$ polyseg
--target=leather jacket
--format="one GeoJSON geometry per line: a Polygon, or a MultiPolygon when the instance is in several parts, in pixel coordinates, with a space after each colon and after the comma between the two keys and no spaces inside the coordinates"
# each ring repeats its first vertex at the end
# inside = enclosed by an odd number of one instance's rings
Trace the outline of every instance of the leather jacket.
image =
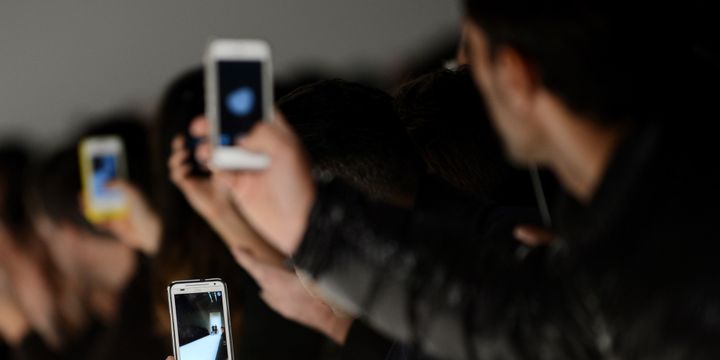
{"type": "Polygon", "coordinates": [[[709,134],[687,125],[672,129],[661,126],[639,126],[633,129],[618,148],[591,203],[582,205],[567,197],[557,211],[559,239],[549,248],[526,249],[511,238],[512,227],[523,219],[515,213],[483,204],[474,207],[456,206],[449,198],[445,206],[422,207],[406,210],[372,202],[341,183],[321,184],[304,239],[294,258],[298,267],[314,276],[332,301],[357,315],[362,316],[377,329],[397,339],[417,343],[422,350],[441,359],[720,359],[720,273],[717,259],[718,236],[712,225],[717,219],[719,175],[708,166],[715,163],[709,134]]]}

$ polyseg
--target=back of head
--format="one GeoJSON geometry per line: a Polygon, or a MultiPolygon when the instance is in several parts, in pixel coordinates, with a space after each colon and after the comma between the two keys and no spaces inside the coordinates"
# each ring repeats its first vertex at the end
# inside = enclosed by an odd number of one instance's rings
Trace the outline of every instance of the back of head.
{"type": "Polygon", "coordinates": [[[174,137],[186,134],[193,119],[205,113],[203,68],[195,68],[182,74],[171,83],[164,93],[159,106],[153,126],[152,144],[153,148],[153,176],[156,182],[157,190],[155,201],[160,217],[164,223],[163,245],[178,255],[185,254],[192,250],[192,239],[185,234],[188,228],[196,228],[196,234],[203,238],[195,241],[200,244],[205,243],[212,231],[204,220],[193,209],[178,188],[171,182],[167,162],[172,153],[171,144],[174,137]],[[172,240],[173,244],[166,244],[166,240],[172,240]]]}
{"type": "Polygon", "coordinates": [[[399,116],[429,170],[458,189],[504,204],[530,204],[533,199],[529,178],[526,172],[514,169],[505,158],[500,140],[492,126],[482,98],[475,86],[469,71],[465,69],[455,70],[442,70],[422,76],[402,86],[396,95],[396,105],[399,116]]]}
{"type": "Polygon", "coordinates": [[[9,229],[15,231],[23,231],[28,224],[24,199],[27,183],[28,172],[30,165],[30,157],[26,149],[21,145],[12,143],[8,143],[0,146],[0,222],[9,229]]]}
{"type": "Polygon", "coordinates": [[[35,174],[35,193],[33,201],[37,211],[45,215],[55,223],[70,224],[84,230],[95,231],[93,226],[86,220],[81,211],[80,202],[81,183],[77,148],[73,146],[68,146],[53,153],[41,161],[35,174]]]}
{"type": "Polygon", "coordinates": [[[325,172],[344,180],[377,199],[392,201],[413,198],[417,185],[420,162],[407,135],[397,117],[391,96],[379,90],[342,80],[328,80],[301,87],[279,100],[278,105],[303,142],[312,160],[316,171],[325,172]]]}
{"type": "MultiPolygon", "coordinates": [[[[204,90],[204,74],[202,68],[194,68],[178,76],[164,92],[155,117],[152,134],[152,174],[157,190],[155,201],[159,212],[169,214],[176,210],[179,203],[186,204],[181,193],[177,190],[170,180],[167,168],[167,163],[172,151],[170,144],[175,136],[186,134],[193,119],[198,116],[203,115],[205,111],[204,90]]],[[[192,209],[183,207],[182,213],[187,212],[189,216],[194,213],[192,209]]]]}
{"type": "Polygon", "coordinates": [[[491,56],[500,47],[509,46],[521,54],[535,71],[540,83],[563,101],[569,110],[602,124],[637,122],[658,122],[675,118],[677,113],[669,116],[670,110],[684,110],[686,101],[695,101],[694,97],[703,93],[695,91],[704,70],[698,70],[695,53],[700,45],[702,16],[694,1],[665,4],[657,1],[650,6],[626,1],[516,0],[464,0],[467,15],[483,32],[489,43],[491,56]]]}

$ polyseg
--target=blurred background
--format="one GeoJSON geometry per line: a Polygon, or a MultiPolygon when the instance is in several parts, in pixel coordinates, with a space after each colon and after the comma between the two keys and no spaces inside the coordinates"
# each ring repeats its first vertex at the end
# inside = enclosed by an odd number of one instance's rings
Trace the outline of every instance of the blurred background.
{"type": "Polygon", "coordinates": [[[212,37],[264,38],[273,46],[275,69],[278,80],[313,73],[363,80],[387,89],[413,58],[455,44],[459,11],[457,2],[430,0],[207,0],[172,0],[32,1],[3,2],[0,14],[0,103],[0,138],[20,138],[31,145],[42,144],[44,149],[61,142],[92,116],[114,110],[131,109],[150,115],[154,110],[164,87],[179,73],[200,62],[206,41],[212,37]]]}

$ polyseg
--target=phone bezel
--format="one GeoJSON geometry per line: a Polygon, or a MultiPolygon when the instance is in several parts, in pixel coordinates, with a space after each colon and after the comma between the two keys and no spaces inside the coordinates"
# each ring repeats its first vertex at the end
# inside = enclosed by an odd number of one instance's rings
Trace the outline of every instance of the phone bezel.
{"type": "Polygon", "coordinates": [[[213,151],[213,164],[219,168],[228,169],[260,169],[268,166],[269,160],[265,155],[255,153],[233,146],[223,146],[219,144],[220,131],[219,104],[217,64],[220,61],[256,61],[261,62],[261,83],[263,98],[262,105],[263,121],[271,121],[273,116],[273,75],[270,46],[267,42],[255,39],[251,40],[216,39],[210,42],[207,48],[204,60],[205,69],[206,114],[210,127],[210,141],[213,151]]]}
{"type": "Polygon", "coordinates": [[[120,214],[126,210],[126,200],[124,197],[117,199],[110,199],[96,196],[93,186],[93,181],[95,174],[93,166],[93,158],[100,156],[112,156],[116,158],[117,174],[118,179],[126,178],[127,171],[126,166],[125,151],[122,139],[116,136],[95,136],[84,138],[79,145],[80,161],[83,190],[83,197],[86,208],[86,214],[91,221],[120,214]]]}
{"type": "Polygon", "coordinates": [[[234,356],[231,319],[229,309],[229,299],[226,282],[219,278],[214,278],[210,279],[201,279],[174,281],[167,287],[169,311],[170,313],[173,354],[176,360],[181,360],[179,356],[179,344],[175,304],[175,294],[203,293],[211,291],[221,291],[223,300],[223,311],[225,323],[228,351],[228,359],[233,360],[234,356]]]}

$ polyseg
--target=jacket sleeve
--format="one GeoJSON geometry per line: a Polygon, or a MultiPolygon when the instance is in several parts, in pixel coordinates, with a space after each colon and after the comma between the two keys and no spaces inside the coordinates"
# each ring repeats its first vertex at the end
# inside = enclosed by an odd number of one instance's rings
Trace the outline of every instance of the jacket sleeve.
{"type": "Polygon", "coordinates": [[[363,321],[359,320],[355,320],[351,326],[347,336],[345,344],[342,348],[341,357],[344,360],[381,360],[386,359],[393,346],[393,342],[365,325],[363,321]]]}
{"type": "Polygon", "coordinates": [[[480,358],[546,358],[536,353],[542,349],[546,354],[588,357],[592,344],[576,340],[584,338],[575,324],[584,322],[583,314],[563,317],[567,312],[562,301],[562,287],[547,276],[545,250],[527,250],[511,238],[511,230],[519,218],[505,215],[501,211],[489,216],[487,212],[454,211],[450,209],[416,209],[411,211],[369,201],[355,190],[336,182],[320,186],[304,239],[294,258],[299,269],[312,275],[318,283],[323,296],[332,303],[357,316],[363,317],[380,332],[404,342],[417,344],[425,353],[443,358],[461,359],[480,358]]]}

